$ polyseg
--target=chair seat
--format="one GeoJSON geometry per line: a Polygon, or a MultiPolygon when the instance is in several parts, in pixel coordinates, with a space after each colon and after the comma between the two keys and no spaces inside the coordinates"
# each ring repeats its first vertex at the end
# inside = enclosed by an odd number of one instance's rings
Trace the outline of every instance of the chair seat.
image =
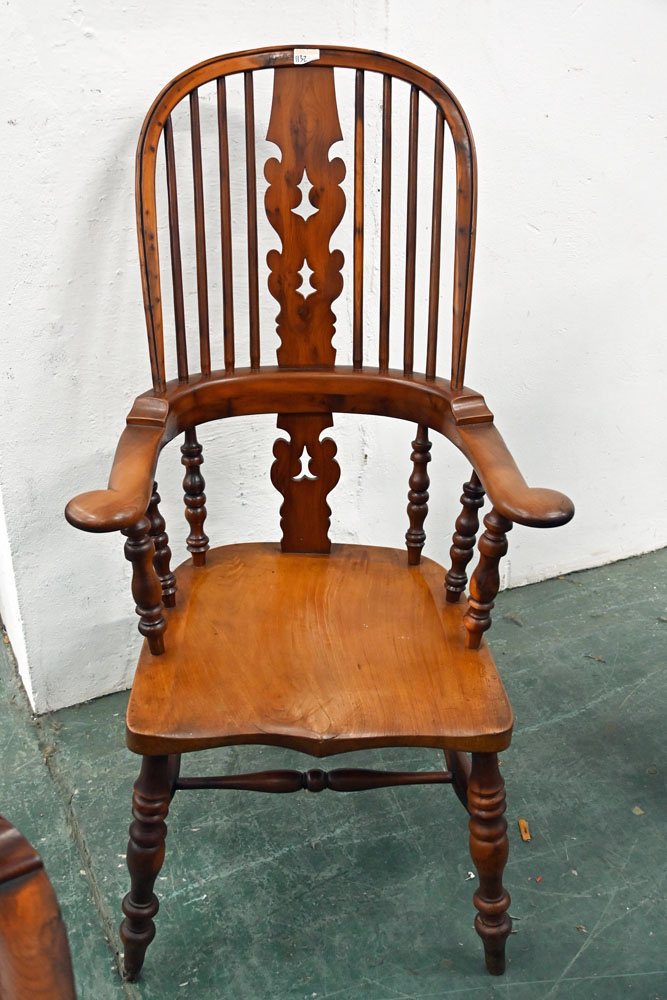
{"type": "Polygon", "coordinates": [[[286,746],[319,757],[364,747],[425,746],[474,751],[497,751],[509,745],[513,718],[509,703],[486,643],[477,651],[465,649],[464,603],[446,604],[443,568],[429,559],[409,568],[405,550],[333,544],[330,555],[287,554],[271,543],[231,545],[208,551],[206,567],[194,567],[190,559],[177,569],[177,606],[169,611],[164,654],[155,658],[144,642],[127,712],[127,738],[130,749],[143,754],[177,753],[215,746],[254,743],[286,746]]]}

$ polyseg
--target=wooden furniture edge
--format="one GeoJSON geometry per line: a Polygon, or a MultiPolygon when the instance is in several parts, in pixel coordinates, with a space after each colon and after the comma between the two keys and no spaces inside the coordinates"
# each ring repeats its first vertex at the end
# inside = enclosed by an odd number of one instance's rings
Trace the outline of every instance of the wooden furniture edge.
{"type": "Polygon", "coordinates": [[[155,470],[160,451],[164,441],[164,427],[141,424],[133,424],[126,427],[121,435],[114,458],[107,489],[84,493],[75,497],[66,505],[65,516],[68,522],[79,529],[90,532],[105,532],[121,530],[135,523],[146,513],[151,497],[155,470]]]}
{"type": "Polygon", "coordinates": [[[66,931],[58,901],[40,856],[22,834],[4,817],[0,816],[0,909],[3,913],[2,927],[0,991],[5,998],[40,997],[57,997],[61,1000],[76,1000],[73,972],[66,931]],[[21,913],[23,919],[17,927],[16,912],[21,913]]]}
{"type": "Polygon", "coordinates": [[[460,449],[468,458],[476,471],[489,498],[498,512],[513,522],[527,526],[544,528],[561,526],[570,521],[574,514],[574,505],[567,495],[551,489],[528,487],[501,435],[493,423],[481,425],[459,427],[460,449]]]}
{"type": "Polygon", "coordinates": [[[465,454],[477,472],[496,510],[515,523],[538,527],[552,527],[567,523],[575,513],[572,501],[557,491],[528,487],[493,421],[493,415],[480,394],[468,388],[454,390],[446,379],[366,368],[300,369],[265,367],[258,370],[215,371],[209,376],[198,376],[185,382],[171,381],[162,395],[151,390],[136,399],[118,445],[107,489],[81,494],[68,503],[65,516],[72,525],[88,532],[105,532],[125,529],[144,515],[149,504],[157,460],[163,446],[186,429],[215,419],[262,413],[346,412],[385,415],[422,424],[442,433],[465,454]]]}

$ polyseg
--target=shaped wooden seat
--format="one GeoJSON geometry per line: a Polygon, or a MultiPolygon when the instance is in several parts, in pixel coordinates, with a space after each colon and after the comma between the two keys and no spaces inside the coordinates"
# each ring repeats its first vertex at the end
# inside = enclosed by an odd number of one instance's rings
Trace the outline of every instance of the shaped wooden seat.
{"type": "Polygon", "coordinates": [[[232,744],[255,743],[282,745],[320,757],[366,746],[424,746],[497,752],[509,743],[512,721],[511,709],[486,644],[478,651],[465,648],[464,606],[445,602],[444,570],[429,559],[411,568],[400,550],[335,544],[329,556],[282,553],[278,544],[244,544],[209,551],[204,576],[189,561],[176,571],[179,603],[169,615],[169,644],[157,668],[147,643],[142,651],[127,714],[128,744],[136,753],[167,754],[232,744]]]}
{"type": "Polygon", "coordinates": [[[499,567],[513,523],[544,528],[566,524],[574,508],[564,494],[526,485],[481,394],[464,385],[472,284],[477,184],[474,144],[466,117],[452,93],[432,75],[390,55],[338,47],[307,49],[290,46],[218,56],[181,73],[158,95],[143,125],[137,155],[137,226],[153,387],[136,399],[119,442],[108,487],[73,498],[65,513],[71,524],[89,532],[121,530],[133,572],[132,589],[144,644],[127,714],[128,746],[144,758],[135,788],[127,858],[131,877],[121,928],[126,975],[136,979],[155,931],[155,881],[164,857],[167,813],[175,791],[238,788],[264,792],[355,791],[399,784],[450,783],[470,815],[470,851],[480,879],[473,899],[489,972],[502,974],[511,923],[502,875],[507,853],[504,786],[496,755],[511,739],[512,713],[484,639],[499,584],[499,567]],[[370,414],[412,422],[416,429],[411,456],[396,455],[408,478],[406,550],[331,544],[329,498],[340,477],[334,438],[325,436],[337,413],[370,414]],[[209,550],[199,426],[211,420],[274,413],[281,433],[265,471],[282,497],[280,544],[237,544],[209,550]],[[289,746],[318,757],[364,748],[402,745],[443,748],[448,770],[384,773],[354,768],[181,778],[180,754],[202,748],[244,743],[289,746]],[[448,571],[421,557],[429,495],[430,431],[441,434],[465,455],[473,470],[463,489],[448,571]],[[163,447],[181,434],[189,560],[174,573],[154,472],[163,447]],[[255,78],[270,76],[273,97],[264,136],[279,152],[257,164],[255,78]],[[452,226],[451,301],[442,309],[442,215],[452,226]],[[266,217],[276,236],[265,248],[269,280],[261,288],[258,200],[262,187],[266,217]],[[448,378],[438,373],[438,332],[442,316],[453,316],[448,378]],[[364,226],[379,219],[378,282],[363,283],[370,263],[364,226]],[[273,349],[260,333],[261,299],[269,293],[278,304],[273,349]],[[340,74],[347,74],[354,121],[343,131],[338,112],[340,74]],[[377,131],[366,126],[366,110],[377,108],[381,104],[381,143],[376,157],[365,148],[377,131]],[[485,496],[490,500],[467,601],[463,601],[485,496]],[[240,119],[245,122],[245,156],[235,165],[230,131],[240,119]],[[344,291],[349,300],[337,333],[349,357],[337,358],[334,304],[344,291]],[[392,155],[403,141],[408,183],[394,184],[392,155]],[[191,163],[192,206],[182,200],[183,147],[191,163]],[[392,289],[403,278],[399,340],[391,313],[392,289]],[[347,259],[335,244],[337,227],[345,218],[351,249],[347,259]],[[404,98],[405,136],[396,127],[393,98],[404,98]],[[405,222],[403,245],[391,246],[397,212],[405,222]],[[454,211],[443,214],[444,182],[452,182],[454,211]],[[422,198],[431,221],[428,245],[422,239],[422,198]],[[433,139],[428,155],[429,186],[424,184],[424,135],[433,139]],[[220,285],[216,290],[209,260],[218,252],[220,285]],[[232,210],[244,177],[245,211],[232,210]],[[222,321],[217,329],[209,306],[215,294],[222,321]],[[164,178],[163,213],[158,215],[158,177],[164,178]],[[367,167],[380,158],[379,189],[367,167]],[[208,190],[214,149],[218,182],[208,190]],[[182,244],[181,231],[190,219],[195,230],[182,244]],[[210,233],[211,204],[221,225],[210,233]],[[369,100],[365,85],[374,79],[378,92],[369,100]],[[184,258],[181,246],[194,246],[193,261],[184,258]],[[213,128],[213,146],[204,144],[205,128],[213,128]],[[350,205],[343,188],[346,171],[350,181],[350,205]],[[445,143],[451,154],[451,170],[445,171],[445,143]],[[330,151],[342,139],[344,158],[330,151]],[[227,111],[235,93],[242,108],[227,111]],[[376,210],[366,202],[380,190],[376,210]],[[197,283],[188,296],[186,277],[197,283]]]}

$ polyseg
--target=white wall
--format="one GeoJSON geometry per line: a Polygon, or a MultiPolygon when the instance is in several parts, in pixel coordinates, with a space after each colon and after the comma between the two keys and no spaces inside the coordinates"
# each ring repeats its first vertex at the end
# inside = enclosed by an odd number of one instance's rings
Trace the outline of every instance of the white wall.
{"type": "MultiPolygon", "coordinates": [[[[134,395],[148,387],[149,377],[134,228],[133,156],[143,115],[160,87],[180,69],[218,52],[285,42],[352,44],[393,52],[432,70],[451,86],[466,108],[476,137],[480,169],[478,250],[467,383],[483,391],[529,483],[564,489],[577,503],[576,520],[556,533],[514,528],[506,575],[513,586],[667,545],[665,431],[656,418],[665,382],[667,114],[665,110],[667,7],[654,1],[540,2],[341,0],[336,4],[215,0],[108,3],[97,0],[53,0],[38,6],[11,0],[0,12],[4,53],[2,275],[5,310],[1,380],[0,482],[7,527],[0,535],[0,605],[36,711],[52,709],[127,686],[138,646],[126,567],[118,536],[89,536],[70,529],[61,513],[71,494],[105,485],[118,434],[134,395]]],[[[402,544],[411,427],[339,417],[336,422],[343,479],[332,496],[335,538],[402,544]]],[[[207,427],[204,436],[210,515],[206,526],[215,544],[235,539],[277,537],[278,498],[267,481],[274,431],[271,417],[207,427]]],[[[466,464],[444,440],[434,444],[428,554],[445,561],[466,464]]],[[[179,454],[174,444],[163,455],[159,478],[177,560],[183,557],[179,454]]]]}

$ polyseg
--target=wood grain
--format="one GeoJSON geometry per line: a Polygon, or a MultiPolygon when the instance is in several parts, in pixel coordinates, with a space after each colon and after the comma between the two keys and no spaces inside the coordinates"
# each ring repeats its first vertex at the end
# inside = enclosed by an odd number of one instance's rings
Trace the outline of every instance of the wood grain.
{"type": "Polygon", "coordinates": [[[283,552],[296,552],[327,553],[330,549],[329,531],[331,510],[326,498],[340,478],[340,468],[335,459],[337,448],[332,438],[321,439],[322,432],[333,424],[332,416],[317,414],[279,415],[278,426],[289,434],[289,440],[277,439],[273,449],[275,460],[271,468],[271,481],[284,498],[280,509],[282,537],[281,546],[283,552]]]}
{"type": "MultiPolygon", "coordinates": [[[[227,371],[233,370],[235,362],[234,324],[232,250],[232,227],[228,127],[226,81],[223,76],[217,80],[218,144],[220,183],[221,260],[223,293],[223,334],[225,367],[227,371]]],[[[253,359],[256,367],[259,363],[258,355],[253,359]]]]}
{"type": "Polygon", "coordinates": [[[504,815],[506,807],[504,782],[499,770],[496,753],[473,753],[467,788],[467,800],[469,812],[470,853],[479,877],[479,885],[472,898],[478,911],[475,921],[475,928],[483,941],[487,970],[494,975],[501,975],[505,970],[505,944],[512,927],[512,921],[507,911],[510,903],[510,896],[503,886],[502,877],[508,854],[507,824],[504,815]]]}
{"type": "Polygon", "coordinates": [[[198,314],[199,320],[200,367],[202,375],[209,375],[211,368],[209,316],[207,262],[206,251],[204,192],[200,121],[198,91],[194,89],[189,96],[190,110],[194,199],[198,314]]]}
{"type": "Polygon", "coordinates": [[[264,196],[268,220],[280,237],[283,249],[270,251],[267,256],[269,271],[268,289],[281,306],[277,321],[277,332],[281,342],[277,355],[279,365],[318,367],[334,365],[335,353],[332,343],[336,319],[331,306],[342,290],[343,252],[330,249],[330,241],[344,214],[346,199],[340,185],[345,175],[345,165],[339,157],[329,160],[329,149],[342,135],[338,115],[332,70],[307,66],[276,70],[270,121],[267,136],[282,152],[281,159],[272,158],[267,161],[264,172],[269,185],[264,196]],[[310,183],[309,202],[317,211],[305,218],[294,210],[300,207],[302,195],[299,186],[306,177],[310,183]],[[302,284],[301,269],[305,262],[311,270],[310,283],[314,291],[307,293],[300,291],[302,284]]]}
{"type": "Polygon", "coordinates": [[[56,897],[40,857],[24,837],[4,818],[0,816],[0,997],[4,1000],[77,1000],[66,930],[56,897]]]}
{"type": "MultiPolygon", "coordinates": [[[[472,281],[476,201],[475,152],[470,128],[459,103],[448,88],[429,73],[403,60],[380,53],[344,47],[320,47],[318,59],[307,66],[294,67],[294,47],[264,48],[223,56],[203,62],[179,75],[158,95],[144,123],[137,153],[137,218],[142,279],[153,384],[156,391],[162,391],[167,380],[164,359],[164,336],[158,252],[155,183],[155,154],[165,122],[177,104],[198,87],[231,74],[244,73],[246,87],[246,113],[248,165],[247,185],[249,220],[256,210],[254,198],[254,174],[250,168],[250,158],[254,159],[254,103],[252,99],[252,73],[262,69],[307,72],[338,67],[383,74],[385,98],[390,94],[393,79],[398,79],[416,87],[434,103],[446,122],[453,141],[456,161],[456,206],[455,287],[453,310],[452,360],[451,378],[457,389],[463,386],[472,281]]],[[[255,342],[256,226],[249,224],[249,271],[251,314],[251,347],[255,342]]],[[[387,199],[382,206],[384,219],[390,214],[390,159],[384,158],[384,189],[387,199]]],[[[388,229],[384,227],[385,248],[382,271],[386,278],[389,261],[388,229]]],[[[385,150],[390,136],[390,99],[385,104],[385,150]]],[[[389,300],[383,295],[383,315],[388,314],[389,300]]],[[[389,365],[383,353],[380,366],[384,369],[389,365]]],[[[258,366],[253,354],[251,367],[258,366]]]]}
{"type": "Polygon", "coordinates": [[[447,573],[445,583],[448,603],[456,603],[465,589],[467,582],[466,568],[473,556],[477,533],[479,528],[479,512],[484,502],[484,491],[474,470],[470,480],[463,484],[463,493],[460,499],[462,509],[456,521],[450,552],[451,565],[447,573]]]}
{"type": "Polygon", "coordinates": [[[170,614],[168,647],[157,671],[145,649],[141,655],[127,714],[128,745],[138,753],[170,753],[230,744],[257,743],[287,746],[320,757],[362,747],[398,745],[448,747],[456,749],[500,749],[508,745],[513,721],[510,706],[485,643],[478,651],[465,650],[464,606],[446,604],[443,585],[444,569],[428,559],[410,568],[401,550],[333,544],[330,556],[285,554],[273,544],[242,544],[210,550],[205,574],[185,563],[176,571],[180,603],[170,614]],[[387,608],[392,613],[392,628],[387,629],[387,608]]]}
{"type": "Polygon", "coordinates": [[[453,390],[446,379],[427,380],[423,375],[404,376],[402,372],[381,373],[376,369],[357,370],[341,367],[330,371],[284,369],[263,367],[259,372],[238,368],[234,373],[216,372],[206,379],[191,379],[189,383],[171,382],[161,399],[151,391],[137,398],[115,455],[108,488],[80,495],[69,502],[65,513],[69,522],[85,531],[100,532],[118,530],[136,521],[148,507],[158,454],[162,447],[191,425],[225,417],[264,413],[332,412],[373,413],[423,424],[447,437],[471,461],[494,507],[513,522],[536,527],[554,527],[568,523],[575,511],[571,499],[557,491],[528,486],[493,421],[493,416],[481,395],[471,389],[453,390]]]}
{"type": "Polygon", "coordinates": [[[182,266],[175,157],[172,120],[169,116],[164,127],[165,160],[168,200],[168,208],[170,243],[170,256],[174,307],[177,356],[177,368],[179,381],[188,381],[188,361],[185,322],[182,266]]]}
{"type": "Polygon", "coordinates": [[[419,564],[422,550],[426,539],[424,528],[424,522],[428,512],[429,488],[430,482],[427,468],[431,458],[431,443],[428,436],[428,428],[423,425],[418,425],[416,437],[412,444],[413,450],[411,456],[413,464],[413,470],[409,482],[408,504],[407,509],[409,521],[409,527],[406,536],[409,566],[419,564]]]}

